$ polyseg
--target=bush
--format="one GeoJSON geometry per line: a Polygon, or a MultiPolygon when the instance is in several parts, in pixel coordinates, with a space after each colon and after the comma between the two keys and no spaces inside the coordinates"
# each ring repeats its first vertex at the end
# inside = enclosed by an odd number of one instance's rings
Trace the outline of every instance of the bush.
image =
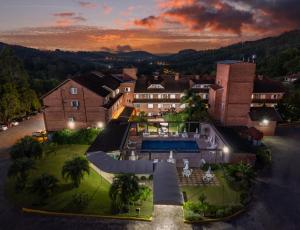
{"type": "Polygon", "coordinates": [[[245,206],[249,204],[251,200],[251,194],[248,192],[244,192],[240,194],[240,203],[245,206]]]}
{"type": "Polygon", "coordinates": [[[209,164],[207,163],[202,166],[202,170],[204,170],[204,171],[208,170],[209,166],[212,168],[210,169],[214,171],[222,168],[222,165],[220,164],[209,164]]]}
{"type": "Polygon", "coordinates": [[[202,219],[201,215],[190,210],[186,210],[185,213],[185,219],[191,221],[197,221],[202,219]]]}
{"type": "Polygon", "coordinates": [[[267,148],[261,148],[257,151],[256,156],[256,165],[258,168],[262,168],[270,166],[271,164],[272,159],[271,154],[271,150],[267,148]]]}
{"type": "Polygon", "coordinates": [[[90,128],[88,129],[82,129],[74,131],[72,130],[66,129],[53,133],[52,139],[53,141],[54,142],[58,144],[92,144],[95,139],[100,132],[102,130],[95,128],[90,128]]]}
{"type": "Polygon", "coordinates": [[[19,140],[12,148],[10,152],[11,157],[13,160],[26,157],[29,158],[38,158],[42,157],[43,153],[42,143],[36,142],[33,138],[29,136],[25,136],[25,137],[19,140]]]}
{"type": "Polygon", "coordinates": [[[79,193],[75,193],[72,197],[72,204],[75,208],[77,210],[81,210],[85,208],[88,204],[89,202],[89,198],[88,194],[87,194],[83,192],[79,193]]]}

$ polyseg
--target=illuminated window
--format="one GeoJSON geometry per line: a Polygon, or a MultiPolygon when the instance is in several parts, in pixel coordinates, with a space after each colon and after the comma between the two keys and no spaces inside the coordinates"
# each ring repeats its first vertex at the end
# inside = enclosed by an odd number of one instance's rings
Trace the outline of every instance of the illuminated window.
{"type": "Polygon", "coordinates": [[[126,92],[130,92],[131,90],[131,88],[129,87],[125,87],[124,90],[126,92]]]}
{"type": "Polygon", "coordinates": [[[175,99],[176,98],[175,94],[170,94],[170,99],[175,99]]]}
{"type": "Polygon", "coordinates": [[[151,109],[155,106],[152,104],[148,104],[148,108],[151,109]]]}
{"type": "Polygon", "coordinates": [[[76,95],[78,92],[77,88],[73,87],[71,88],[70,89],[70,93],[74,95],[76,95]]]}

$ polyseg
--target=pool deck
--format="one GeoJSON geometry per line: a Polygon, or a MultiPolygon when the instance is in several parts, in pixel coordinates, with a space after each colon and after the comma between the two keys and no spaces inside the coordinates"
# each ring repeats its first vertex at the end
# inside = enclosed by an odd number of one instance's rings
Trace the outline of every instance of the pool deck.
{"type": "Polygon", "coordinates": [[[181,152],[175,151],[173,156],[176,160],[176,167],[183,167],[183,159],[189,159],[191,167],[201,167],[203,158],[207,163],[220,163],[224,162],[223,156],[220,152],[213,149],[210,150],[208,149],[209,145],[204,137],[194,138],[194,134],[190,133],[187,138],[170,136],[165,136],[153,135],[144,137],[142,136],[137,136],[129,135],[126,141],[124,148],[128,150],[128,154],[125,158],[129,157],[130,151],[134,150],[139,160],[152,160],[157,159],[160,161],[169,159],[170,152],[162,152],[150,151],[148,152],[142,151],[142,144],[143,140],[150,140],[154,141],[156,140],[163,141],[161,140],[176,141],[194,141],[198,144],[199,150],[194,152],[181,152]]]}

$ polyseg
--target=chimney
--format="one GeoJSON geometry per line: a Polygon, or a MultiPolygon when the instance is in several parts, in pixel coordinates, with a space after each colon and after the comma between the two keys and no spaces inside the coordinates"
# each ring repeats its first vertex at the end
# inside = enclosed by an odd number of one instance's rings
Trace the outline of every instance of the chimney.
{"type": "Polygon", "coordinates": [[[179,73],[175,73],[175,81],[178,81],[180,78],[180,74],[179,73]]]}
{"type": "Polygon", "coordinates": [[[135,80],[137,80],[137,68],[123,68],[123,74],[126,75],[127,75],[135,80]]]}

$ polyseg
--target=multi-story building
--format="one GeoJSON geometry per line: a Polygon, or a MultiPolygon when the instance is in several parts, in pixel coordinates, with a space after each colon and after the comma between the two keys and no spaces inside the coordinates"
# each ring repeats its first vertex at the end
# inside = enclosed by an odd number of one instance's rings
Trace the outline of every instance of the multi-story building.
{"type": "Polygon", "coordinates": [[[269,79],[265,79],[261,77],[255,78],[256,65],[252,63],[237,61],[224,61],[218,63],[216,80],[215,84],[211,86],[209,93],[209,112],[214,119],[225,126],[243,126],[254,127],[262,132],[266,135],[274,135],[276,124],[281,118],[274,107],[281,98],[283,97],[284,91],[283,87],[278,83],[269,79]]]}
{"type": "Polygon", "coordinates": [[[132,106],[133,94],[135,82],[135,78],[134,71],[129,73],[125,71],[123,74],[118,76],[110,75],[105,75],[95,72],[88,74],[78,76],[68,79],[42,97],[44,106],[44,120],[47,131],[55,131],[67,128],[81,128],[102,126],[111,119],[118,116],[126,105],[132,106]]]}
{"type": "Polygon", "coordinates": [[[211,77],[189,76],[181,76],[177,73],[175,76],[165,75],[143,76],[137,79],[136,84],[134,95],[134,106],[137,113],[141,112],[141,111],[145,112],[148,116],[159,115],[164,112],[174,108],[175,111],[179,111],[185,108],[185,105],[181,103],[181,97],[183,97],[185,90],[191,89],[198,94],[205,100],[207,101],[208,97],[209,87],[215,80],[211,77]]]}

